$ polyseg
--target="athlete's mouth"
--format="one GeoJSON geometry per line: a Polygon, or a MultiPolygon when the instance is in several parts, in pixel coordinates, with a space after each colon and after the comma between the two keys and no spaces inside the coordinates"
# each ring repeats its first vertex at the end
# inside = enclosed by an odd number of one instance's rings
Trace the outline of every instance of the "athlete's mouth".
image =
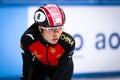
{"type": "Polygon", "coordinates": [[[58,41],[59,38],[54,38],[53,41],[58,41]]]}

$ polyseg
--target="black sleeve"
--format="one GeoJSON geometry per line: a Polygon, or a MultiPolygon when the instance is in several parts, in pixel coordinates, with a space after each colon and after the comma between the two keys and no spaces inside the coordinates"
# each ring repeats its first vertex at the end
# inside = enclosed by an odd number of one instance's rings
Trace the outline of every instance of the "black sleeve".
{"type": "Polygon", "coordinates": [[[72,57],[74,53],[75,44],[71,47],[69,46],[68,50],[64,53],[66,54],[63,54],[61,58],[60,57],[59,65],[63,65],[67,63],[71,58],[72,60],[72,57]]]}
{"type": "Polygon", "coordinates": [[[29,36],[23,35],[21,38],[21,46],[22,52],[23,66],[22,75],[21,80],[32,80],[30,79],[32,75],[32,74],[33,66],[32,68],[33,64],[33,61],[34,57],[31,53],[28,48],[29,46],[32,42],[32,40],[29,36]]]}
{"type": "Polygon", "coordinates": [[[60,59],[59,64],[57,65],[62,66],[68,63],[69,61],[70,60],[71,60],[73,55],[75,46],[75,42],[74,38],[70,35],[66,33],[64,33],[63,36],[64,36],[61,41],[61,43],[63,47],[65,50],[65,52],[60,59]],[[69,41],[65,39],[67,39],[71,40],[69,41]]]}

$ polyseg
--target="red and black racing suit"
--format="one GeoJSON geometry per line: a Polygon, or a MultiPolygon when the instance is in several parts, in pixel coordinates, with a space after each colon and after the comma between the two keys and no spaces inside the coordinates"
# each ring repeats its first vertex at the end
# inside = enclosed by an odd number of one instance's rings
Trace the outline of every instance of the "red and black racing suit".
{"type": "MultiPolygon", "coordinates": [[[[23,61],[23,71],[22,75],[21,80],[45,80],[46,78],[46,76],[48,76],[50,80],[71,80],[71,79],[73,72],[73,63],[72,56],[74,52],[75,42],[72,36],[67,33],[63,32],[59,40],[56,44],[51,44],[45,41],[42,36],[40,31],[37,30],[39,29],[27,29],[23,35],[22,34],[21,41],[22,55],[23,61]]],[[[34,23],[31,27],[37,27],[34,23]]]]}

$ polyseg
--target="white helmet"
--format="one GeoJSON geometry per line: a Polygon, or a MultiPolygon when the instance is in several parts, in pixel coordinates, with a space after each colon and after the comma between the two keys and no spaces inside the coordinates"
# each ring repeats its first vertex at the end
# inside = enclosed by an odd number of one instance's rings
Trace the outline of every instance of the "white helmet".
{"type": "Polygon", "coordinates": [[[36,11],[34,15],[34,19],[35,23],[37,23],[42,26],[45,27],[55,27],[63,25],[65,22],[65,15],[63,10],[58,6],[54,4],[49,4],[42,6],[36,11]]]}

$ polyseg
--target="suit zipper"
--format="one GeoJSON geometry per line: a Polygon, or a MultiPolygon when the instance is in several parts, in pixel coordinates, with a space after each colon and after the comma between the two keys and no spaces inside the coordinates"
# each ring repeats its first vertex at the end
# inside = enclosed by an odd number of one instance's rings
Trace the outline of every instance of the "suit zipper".
{"type": "Polygon", "coordinates": [[[50,65],[48,58],[48,44],[46,44],[46,60],[48,65],[50,65]]]}

